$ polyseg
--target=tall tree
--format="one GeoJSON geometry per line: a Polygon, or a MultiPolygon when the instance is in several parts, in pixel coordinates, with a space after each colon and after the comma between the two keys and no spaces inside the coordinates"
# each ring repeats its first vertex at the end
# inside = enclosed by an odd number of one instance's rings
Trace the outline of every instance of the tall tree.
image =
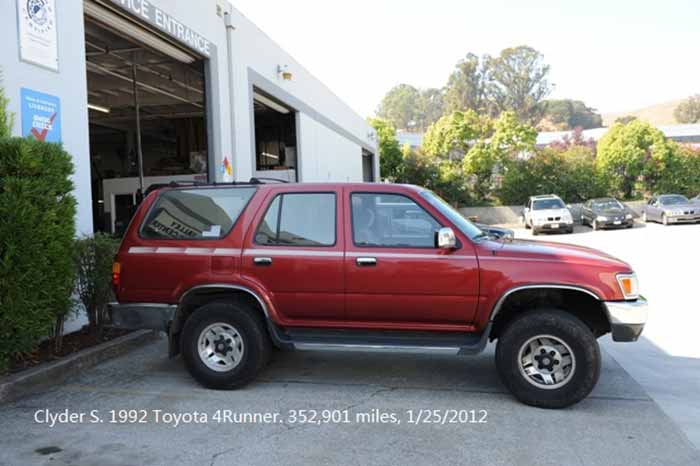
{"type": "Polygon", "coordinates": [[[464,112],[456,111],[442,117],[428,128],[422,143],[423,149],[427,155],[445,159],[461,159],[477,141],[488,136],[491,129],[491,121],[486,117],[478,115],[474,110],[469,109],[464,112]]]}
{"type": "Polygon", "coordinates": [[[400,177],[403,160],[402,152],[396,137],[396,131],[393,125],[389,121],[377,118],[373,119],[369,119],[369,123],[377,131],[378,140],[380,167],[380,178],[387,179],[394,181],[400,177]]]}
{"type": "Polygon", "coordinates": [[[542,101],[551,91],[553,87],[547,79],[551,67],[544,63],[542,54],[528,46],[520,46],[502,50],[499,56],[489,60],[488,65],[491,83],[489,91],[494,103],[500,111],[510,110],[515,112],[519,119],[535,124],[541,119],[544,108],[542,101]]]}
{"type": "Polygon", "coordinates": [[[685,124],[692,123],[700,123],[700,94],[697,94],[686,99],[679,104],[674,111],[674,116],[677,122],[685,124]]]}
{"type": "Polygon", "coordinates": [[[448,112],[471,110],[482,112],[487,110],[489,106],[488,91],[489,80],[488,57],[481,59],[474,54],[468,53],[465,58],[458,62],[454,70],[449,77],[445,90],[445,110],[448,112]]]}
{"type": "Polygon", "coordinates": [[[388,91],[382,100],[377,112],[378,117],[389,121],[396,129],[422,131],[441,117],[443,112],[444,102],[442,90],[431,88],[421,90],[408,84],[399,84],[388,91]]]}
{"type": "Polygon", "coordinates": [[[603,122],[602,117],[596,110],[585,105],[585,103],[579,100],[565,99],[551,99],[543,102],[544,106],[544,116],[543,120],[545,120],[559,130],[569,130],[577,128],[588,129],[602,127],[603,122]]]}
{"type": "Polygon", "coordinates": [[[428,88],[420,91],[419,108],[416,128],[422,131],[426,130],[429,126],[435,122],[443,115],[444,109],[444,95],[442,90],[434,88],[428,88]]]}

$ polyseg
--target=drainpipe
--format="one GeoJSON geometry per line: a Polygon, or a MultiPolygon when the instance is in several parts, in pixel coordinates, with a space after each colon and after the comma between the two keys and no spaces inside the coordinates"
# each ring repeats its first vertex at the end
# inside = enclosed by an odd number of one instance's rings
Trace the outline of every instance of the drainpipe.
{"type": "MultiPolygon", "coordinates": [[[[229,11],[225,12],[224,17],[224,21],[226,29],[227,53],[228,88],[229,94],[229,106],[231,133],[231,152],[229,155],[230,159],[229,161],[233,166],[233,155],[236,150],[236,132],[235,128],[234,93],[234,78],[233,55],[233,33],[236,29],[232,22],[231,6],[229,3],[229,11]]],[[[234,166],[233,180],[235,180],[240,172],[238,166],[234,166]]]]}

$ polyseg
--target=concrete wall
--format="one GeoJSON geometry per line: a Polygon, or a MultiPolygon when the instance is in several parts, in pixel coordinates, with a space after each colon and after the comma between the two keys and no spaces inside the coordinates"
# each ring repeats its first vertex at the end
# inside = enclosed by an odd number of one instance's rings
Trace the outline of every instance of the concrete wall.
{"type": "Polygon", "coordinates": [[[93,232],[91,201],[89,145],[87,105],[87,87],[85,65],[84,29],[82,11],[82,1],[58,1],[56,24],[58,33],[58,52],[59,68],[58,72],[21,61],[19,54],[19,42],[16,0],[0,0],[0,68],[2,72],[2,85],[9,100],[9,110],[15,114],[13,132],[17,136],[21,136],[20,88],[24,87],[55,96],[60,98],[62,138],[64,148],[72,155],[75,167],[73,178],[75,189],[74,194],[78,202],[78,211],[76,227],[78,232],[88,234],[93,232]]]}
{"type": "MultiPolygon", "coordinates": [[[[463,207],[458,210],[466,217],[476,217],[478,222],[491,225],[501,224],[510,225],[522,224],[522,214],[523,206],[498,206],[494,207],[463,207]]],[[[622,203],[638,218],[641,214],[641,210],[647,201],[630,201],[622,203]]],[[[571,204],[571,211],[575,222],[580,222],[580,218],[581,204],[571,204]]]]}

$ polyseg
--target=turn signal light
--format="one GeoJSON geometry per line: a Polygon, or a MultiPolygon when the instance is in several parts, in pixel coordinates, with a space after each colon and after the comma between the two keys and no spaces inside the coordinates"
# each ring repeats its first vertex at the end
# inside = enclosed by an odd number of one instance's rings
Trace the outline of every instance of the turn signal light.
{"type": "Polygon", "coordinates": [[[118,290],[120,283],[121,264],[118,262],[114,262],[112,268],[112,285],[116,293],[117,289],[118,290]]]}
{"type": "Polygon", "coordinates": [[[623,295],[625,299],[636,299],[639,297],[638,284],[637,278],[635,274],[617,274],[617,280],[623,295]]]}

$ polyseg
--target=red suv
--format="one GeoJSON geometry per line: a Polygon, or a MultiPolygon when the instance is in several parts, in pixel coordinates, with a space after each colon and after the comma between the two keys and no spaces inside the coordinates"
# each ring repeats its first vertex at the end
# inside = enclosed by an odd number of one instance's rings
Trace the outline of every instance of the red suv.
{"type": "Polygon", "coordinates": [[[587,397],[598,380],[601,362],[597,338],[611,331],[614,341],[636,341],[647,319],[647,303],[638,293],[636,277],[628,264],[601,252],[577,246],[489,237],[434,193],[416,186],[388,184],[272,184],[253,179],[249,184],[168,186],[147,195],[129,226],[114,263],[113,282],[118,302],[110,305],[115,325],[127,328],[152,328],[168,332],[171,357],[181,352],[190,374],[205,386],[218,389],[237,388],[251,381],[266,363],[273,348],[288,349],[421,351],[460,355],[479,353],[489,341],[497,340],[496,365],[503,382],[520,401],[541,407],[561,408],[587,397]]]}

